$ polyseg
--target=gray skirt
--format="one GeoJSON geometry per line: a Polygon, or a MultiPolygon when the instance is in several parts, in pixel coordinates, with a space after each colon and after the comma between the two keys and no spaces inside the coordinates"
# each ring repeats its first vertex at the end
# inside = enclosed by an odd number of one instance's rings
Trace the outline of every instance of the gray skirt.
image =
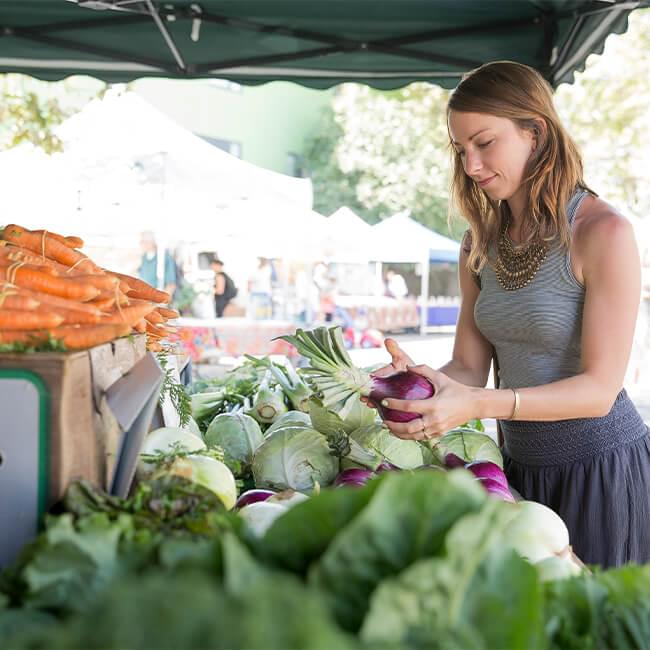
{"type": "Polygon", "coordinates": [[[510,483],[524,498],[545,504],[560,515],[568,527],[574,552],[586,563],[608,568],[631,562],[642,564],[650,561],[650,431],[624,390],[619,393],[609,414],[603,417],[566,420],[551,422],[505,421],[501,423],[504,436],[503,456],[505,473],[510,483]]]}

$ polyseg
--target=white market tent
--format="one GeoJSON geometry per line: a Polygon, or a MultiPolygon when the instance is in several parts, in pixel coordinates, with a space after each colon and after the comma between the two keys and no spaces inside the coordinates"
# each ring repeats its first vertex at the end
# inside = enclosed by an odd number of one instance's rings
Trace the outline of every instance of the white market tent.
{"type": "Polygon", "coordinates": [[[311,210],[312,192],[310,179],[291,177],[257,167],[216,148],[177,124],[132,92],[111,92],[101,100],[94,100],[59,127],[58,134],[64,142],[64,153],[47,156],[39,149],[23,146],[0,153],[0,168],[4,181],[3,199],[14,219],[28,226],[41,226],[45,213],[52,230],[71,232],[120,244],[134,243],[141,230],[155,230],[160,244],[185,239],[197,241],[214,248],[225,238],[243,240],[248,250],[257,255],[295,259],[321,259],[335,252],[350,249],[350,239],[329,228],[325,217],[311,210]]]}
{"type": "Polygon", "coordinates": [[[427,307],[429,296],[429,268],[431,263],[450,262],[458,262],[460,247],[459,243],[430,229],[411,218],[407,211],[393,215],[372,227],[376,236],[377,260],[386,263],[412,263],[421,264],[422,274],[420,302],[420,332],[426,333],[428,325],[427,320],[428,316],[427,307]]]}
{"type": "Polygon", "coordinates": [[[386,219],[373,226],[374,233],[378,236],[375,244],[380,247],[377,252],[379,261],[392,262],[421,262],[428,257],[431,262],[457,262],[460,248],[459,243],[432,230],[411,218],[408,212],[400,212],[386,219]]]}

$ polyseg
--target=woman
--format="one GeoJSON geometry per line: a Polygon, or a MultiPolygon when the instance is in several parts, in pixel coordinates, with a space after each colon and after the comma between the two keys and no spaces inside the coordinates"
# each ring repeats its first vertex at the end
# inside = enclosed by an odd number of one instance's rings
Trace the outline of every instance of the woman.
{"type": "MultiPolygon", "coordinates": [[[[481,67],[466,75],[450,97],[447,113],[453,160],[452,197],[470,225],[459,259],[461,303],[452,360],[437,371],[425,366],[410,368],[429,379],[435,387],[435,397],[424,401],[387,400],[388,407],[419,413],[421,417],[407,424],[387,423],[394,434],[404,439],[431,439],[474,417],[500,419],[504,438],[503,453],[507,478],[525,498],[545,503],[561,515],[568,526],[575,551],[584,561],[608,567],[630,562],[650,562],[650,433],[622,387],[631,347],[640,294],[640,262],[631,224],[585,185],[580,153],[558,119],[549,86],[533,68],[510,62],[494,62],[481,67]],[[498,389],[485,389],[493,355],[498,365],[498,389]]],[[[393,360],[380,374],[402,370],[413,363],[393,340],[386,343],[393,360]]]]}

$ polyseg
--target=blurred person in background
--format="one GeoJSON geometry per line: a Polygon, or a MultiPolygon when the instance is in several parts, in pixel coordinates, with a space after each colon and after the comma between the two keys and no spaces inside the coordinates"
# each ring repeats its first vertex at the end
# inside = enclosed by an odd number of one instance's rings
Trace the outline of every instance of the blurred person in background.
{"type": "Polygon", "coordinates": [[[272,317],[272,287],[273,271],[268,259],[259,256],[257,266],[250,278],[248,285],[252,318],[257,319],[266,319],[272,317]]]}
{"type": "Polygon", "coordinates": [[[177,266],[171,254],[167,249],[165,252],[163,277],[162,287],[158,284],[158,248],[154,233],[150,231],[141,232],[140,245],[142,253],[141,261],[137,271],[139,278],[156,288],[162,288],[172,296],[177,288],[177,277],[178,273],[177,266]]]}
{"type": "Polygon", "coordinates": [[[223,317],[225,309],[232,300],[236,297],[238,290],[233,280],[227,273],[223,271],[223,262],[214,255],[209,265],[215,274],[214,283],[214,299],[216,316],[219,318],[223,317]]]}
{"type": "Polygon", "coordinates": [[[408,294],[408,289],[405,281],[402,275],[390,269],[386,273],[386,291],[389,296],[398,299],[404,299],[408,294]]]}

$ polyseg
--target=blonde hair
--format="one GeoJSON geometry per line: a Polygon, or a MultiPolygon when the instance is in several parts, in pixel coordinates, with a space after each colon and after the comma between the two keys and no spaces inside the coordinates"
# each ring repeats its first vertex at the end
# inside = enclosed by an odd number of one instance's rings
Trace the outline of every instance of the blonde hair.
{"type": "MultiPolygon", "coordinates": [[[[540,74],[529,66],[509,61],[496,61],[481,66],[466,74],[451,95],[447,107],[447,120],[451,111],[481,113],[509,119],[520,128],[534,131],[537,137],[537,146],[525,169],[523,182],[530,200],[523,218],[529,223],[528,241],[535,239],[548,242],[558,239],[561,245],[568,248],[570,241],[570,231],[565,208],[576,187],[588,189],[584,183],[582,158],[576,145],[561,123],[553,103],[552,89],[540,74]],[[540,128],[539,120],[543,121],[545,128],[540,128]]],[[[470,230],[468,266],[477,274],[488,261],[488,251],[496,242],[509,210],[506,201],[492,201],[465,172],[461,158],[450,143],[452,154],[451,203],[469,223],[470,230]]]]}

